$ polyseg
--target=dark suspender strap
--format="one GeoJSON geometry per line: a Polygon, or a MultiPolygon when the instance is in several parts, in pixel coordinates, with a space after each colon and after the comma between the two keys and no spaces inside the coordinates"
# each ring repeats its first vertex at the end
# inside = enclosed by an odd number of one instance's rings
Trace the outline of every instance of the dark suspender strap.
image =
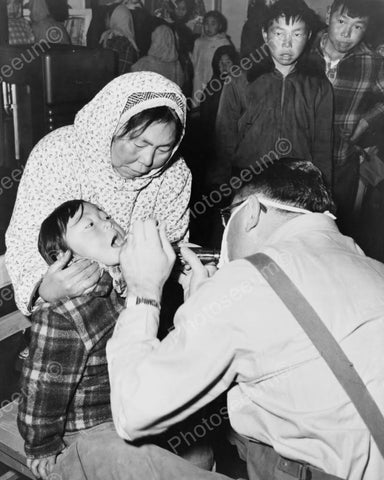
{"type": "Polygon", "coordinates": [[[260,253],[245,258],[256,267],[295,318],[328,365],[343,388],[352,401],[375,441],[378,448],[384,459],[384,418],[377,405],[353,365],[348,359],[338,343],[315,311],[299,290],[274,260],[265,254],[260,253]]]}

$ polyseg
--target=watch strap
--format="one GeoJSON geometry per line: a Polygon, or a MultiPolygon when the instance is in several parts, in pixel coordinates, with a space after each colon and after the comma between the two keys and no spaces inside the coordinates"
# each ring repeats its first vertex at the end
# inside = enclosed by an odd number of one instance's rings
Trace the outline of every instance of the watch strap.
{"type": "Polygon", "coordinates": [[[161,309],[161,305],[159,301],[150,298],[138,296],[128,296],[126,299],[126,305],[127,307],[139,305],[143,304],[157,308],[160,310],[161,309]]]}

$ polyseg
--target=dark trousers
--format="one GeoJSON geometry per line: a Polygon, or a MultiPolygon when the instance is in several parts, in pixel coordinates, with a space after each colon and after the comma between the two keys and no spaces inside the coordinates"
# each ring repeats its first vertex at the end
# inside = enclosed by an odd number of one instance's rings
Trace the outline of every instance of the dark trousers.
{"type": "Polygon", "coordinates": [[[324,472],[312,466],[280,456],[271,446],[249,440],[238,434],[232,430],[228,440],[237,447],[240,458],[246,462],[249,480],[343,480],[338,477],[324,472]]]}
{"type": "Polygon", "coordinates": [[[334,480],[341,480],[340,478],[326,473],[309,465],[283,458],[279,455],[269,446],[252,442],[249,442],[247,453],[247,467],[249,476],[249,480],[334,480]]]}

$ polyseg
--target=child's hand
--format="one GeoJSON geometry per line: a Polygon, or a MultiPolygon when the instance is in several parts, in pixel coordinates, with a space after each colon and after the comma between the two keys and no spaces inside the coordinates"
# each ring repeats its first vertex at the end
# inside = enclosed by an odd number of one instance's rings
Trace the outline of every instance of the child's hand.
{"type": "Polygon", "coordinates": [[[36,477],[41,478],[44,480],[48,480],[48,477],[52,470],[56,462],[57,454],[51,456],[43,458],[37,459],[33,459],[27,458],[27,465],[28,467],[36,477]]]}

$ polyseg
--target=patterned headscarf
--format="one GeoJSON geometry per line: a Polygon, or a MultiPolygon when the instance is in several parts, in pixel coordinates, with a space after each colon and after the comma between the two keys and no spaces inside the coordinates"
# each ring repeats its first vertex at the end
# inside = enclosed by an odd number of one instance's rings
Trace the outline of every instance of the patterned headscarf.
{"type": "MultiPolygon", "coordinates": [[[[102,177],[106,172],[110,175],[116,176],[111,164],[111,146],[112,140],[119,128],[133,116],[147,109],[163,106],[169,107],[175,111],[183,126],[183,137],[185,129],[186,115],[186,100],[179,87],[174,83],[161,75],[151,72],[127,73],[114,79],[97,94],[94,99],[79,111],[75,119],[74,128],[77,139],[76,146],[78,154],[93,172],[95,168],[100,169],[99,173],[102,177]]],[[[137,190],[145,187],[157,172],[152,171],[149,175],[136,178],[132,184],[132,189],[137,190]]],[[[180,144],[176,145],[172,154],[174,154],[180,144]]],[[[126,179],[122,178],[120,182],[124,183],[126,179]]]]}

